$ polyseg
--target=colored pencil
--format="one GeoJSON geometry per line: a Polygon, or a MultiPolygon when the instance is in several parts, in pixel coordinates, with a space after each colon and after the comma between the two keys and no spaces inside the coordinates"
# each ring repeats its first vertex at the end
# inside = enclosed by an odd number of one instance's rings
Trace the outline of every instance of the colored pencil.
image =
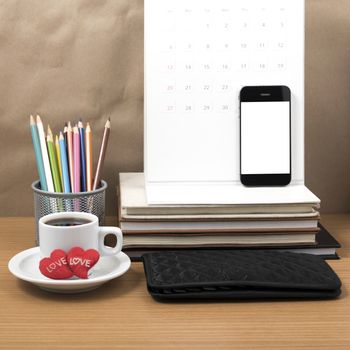
{"type": "Polygon", "coordinates": [[[53,181],[55,192],[62,192],[62,190],[60,182],[59,171],[56,153],[55,148],[53,142],[53,138],[52,133],[49,126],[48,125],[47,140],[47,146],[49,158],[50,162],[53,181]]]}
{"type": "Polygon", "coordinates": [[[74,191],[75,193],[80,192],[81,189],[80,182],[80,140],[78,128],[76,125],[73,128],[73,144],[74,156],[73,154],[74,162],[74,191]]]}
{"type": "Polygon", "coordinates": [[[57,134],[55,137],[55,141],[56,155],[58,164],[59,172],[60,181],[62,192],[63,190],[63,178],[62,169],[60,153],[60,149],[59,142],[57,134]]]}
{"type": "Polygon", "coordinates": [[[100,182],[103,165],[106,152],[106,148],[107,148],[110,130],[110,117],[106,122],[102,141],[99,156],[98,162],[95,175],[93,187],[94,191],[98,186],[100,182]]]}
{"type": "Polygon", "coordinates": [[[68,126],[66,122],[63,130],[64,141],[65,139],[66,154],[68,154],[67,138],[67,132],[68,126]]]}
{"type": "Polygon", "coordinates": [[[89,123],[87,123],[85,131],[85,137],[86,157],[86,169],[87,187],[87,191],[91,191],[93,183],[92,182],[92,134],[91,129],[89,123]]]}
{"type": "Polygon", "coordinates": [[[39,115],[37,115],[36,120],[41,149],[41,152],[43,161],[46,180],[47,186],[47,190],[50,192],[54,192],[54,186],[51,171],[50,165],[47,148],[43,126],[41,119],[39,115]]]}
{"type": "Polygon", "coordinates": [[[60,132],[59,140],[60,154],[62,170],[63,188],[63,189],[65,193],[69,193],[71,191],[70,186],[69,172],[67,156],[66,149],[65,141],[62,132],[60,132]]]}
{"type": "Polygon", "coordinates": [[[74,169],[73,150],[73,137],[72,128],[70,122],[68,122],[67,131],[67,146],[68,150],[67,155],[68,153],[69,174],[70,178],[70,184],[71,190],[73,193],[74,189],[74,169]]]}
{"type": "Polygon", "coordinates": [[[37,169],[40,181],[40,185],[42,190],[47,191],[47,185],[46,181],[44,165],[41,152],[40,143],[37,126],[36,125],[33,117],[31,114],[30,119],[30,124],[32,139],[33,144],[34,148],[37,167],[37,169]]]}
{"type": "Polygon", "coordinates": [[[84,131],[83,124],[81,120],[79,120],[78,124],[78,128],[80,140],[80,147],[81,167],[81,191],[84,192],[87,190],[86,179],[86,157],[84,131]]]}

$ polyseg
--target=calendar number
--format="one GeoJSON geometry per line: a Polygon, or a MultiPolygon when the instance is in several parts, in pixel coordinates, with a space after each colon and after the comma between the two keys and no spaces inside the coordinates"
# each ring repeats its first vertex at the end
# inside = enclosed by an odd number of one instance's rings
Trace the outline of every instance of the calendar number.
{"type": "Polygon", "coordinates": [[[211,106],[207,104],[206,104],[202,106],[202,110],[205,112],[209,112],[211,110],[211,106]]]}
{"type": "Polygon", "coordinates": [[[165,92],[168,93],[174,93],[175,91],[175,84],[173,83],[168,83],[170,84],[165,84],[164,89],[165,92]]]}
{"type": "Polygon", "coordinates": [[[211,83],[204,83],[202,86],[202,91],[206,93],[211,92],[212,88],[211,83]]]}

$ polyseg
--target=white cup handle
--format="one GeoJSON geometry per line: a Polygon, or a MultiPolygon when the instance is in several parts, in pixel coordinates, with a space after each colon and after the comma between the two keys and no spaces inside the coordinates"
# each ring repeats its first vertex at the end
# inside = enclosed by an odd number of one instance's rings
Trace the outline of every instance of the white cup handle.
{"type": "Polygon", "coordinates": [[[106,256],[115,255],[119,253],[121,251],[123,242],[123,237],[121,229],[117,227],[110,227],[102,226],[104,227],[99,227],[99,240],[98,244],[99,246],[99,250],[101,254],[106,256]],[[109,247],[104,244],[104,239],[107,234],[112,234],[116,236],[117,240],[117,243],[115,247],[109,247]]]}

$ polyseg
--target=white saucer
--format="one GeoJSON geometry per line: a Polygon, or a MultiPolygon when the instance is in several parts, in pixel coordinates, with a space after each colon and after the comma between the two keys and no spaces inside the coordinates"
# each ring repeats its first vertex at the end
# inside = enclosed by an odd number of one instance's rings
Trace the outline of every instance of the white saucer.
{"type": "Polygon", "coordinates": [[[39,267],[39,262],[41,258],[39,247],[35,247],[21,252],[12,257],[8,265],[10,272],[19,279],[30,282],[45,290],[58,293],[76,293],[88,291],[94,289],[107,282],[124,274],[129,268],[131,264],[130,258],[125,253],[121,252],[115,256],[101,257],[97,264],[91,269],[88,279],[81,279],[57,280],[50,279],[41,274],[39,267]]]}

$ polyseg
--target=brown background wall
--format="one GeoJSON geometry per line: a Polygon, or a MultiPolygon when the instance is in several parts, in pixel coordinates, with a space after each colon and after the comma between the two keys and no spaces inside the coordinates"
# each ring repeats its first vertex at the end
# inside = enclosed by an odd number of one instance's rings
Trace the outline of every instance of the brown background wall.
{"type": "MultiPolygon", "coordinates": [[[[103,177],[108,181],[107,214],[114,214],[116,209],[115,198],[116,175],[120,171],[142,171],[143,167],[143,0],[113,0],[109,1],[77,0],[46,1],[36,0],[11,1],[0,1],[0,215],[33,215],[33,201],[30,184],[37,177],[28,123],[28,114],[40,114],[45,124],[49,123],[52,129],[57,132],[67,120],[76,120],[80,117],[90,122],[95,133],[94,144],[95,159],[106,117],[111,116],[112,130],[103,177]]],[[[306,0],[306,115],[305,120],[306,158],[306,183],[322,200],[322,212],[348,211],[350,207],[350,161],[347,156],[350,145],[350,5],[349,0],[306,0]]]]}

